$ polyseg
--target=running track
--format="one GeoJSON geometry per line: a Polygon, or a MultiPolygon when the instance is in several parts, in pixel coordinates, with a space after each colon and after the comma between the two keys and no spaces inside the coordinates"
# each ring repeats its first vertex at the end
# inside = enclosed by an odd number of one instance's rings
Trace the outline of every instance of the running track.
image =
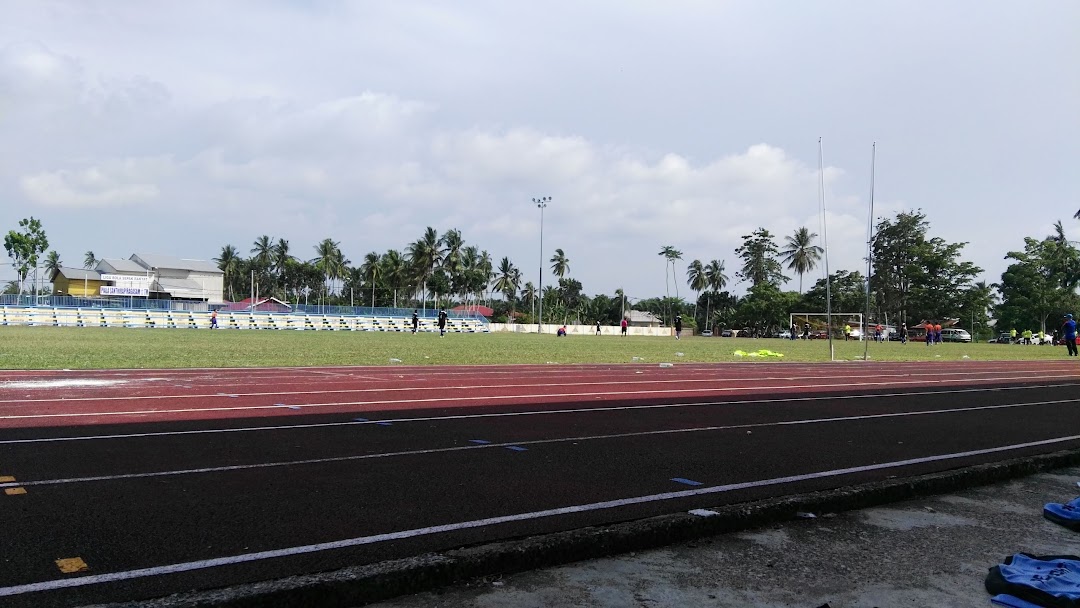
{"type": "Polygon", "coordinates": [[[157,596],[394,559],[467,545],[942,470],[1025,455],[1080,448],[1079,365],[1062,362],[1023,362],[779,364],[775,363],[636,365],[129,370],[0,372],[0,526],[0,605],[65,606],[157,596]]]}

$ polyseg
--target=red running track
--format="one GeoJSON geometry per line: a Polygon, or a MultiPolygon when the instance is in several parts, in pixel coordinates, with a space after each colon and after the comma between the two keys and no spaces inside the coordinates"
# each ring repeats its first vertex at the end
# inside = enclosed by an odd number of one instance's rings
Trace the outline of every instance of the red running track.
{"type": "Polygon", "coordinates": [[[963,362],[797,364],[793,363],[677,364],[669,368],[653,364],[378,367],[135,370],[0,371],[0,428],[39,427],[273,417],[318,414],[356,414],[420,409],[546,407],[563,403],[597,402],[716,398],[721,399],[768,395],[818,394],[841,390],[880,390],[1041,382],[1080,378],[1080,367],[1071,361],[963,362]]]}

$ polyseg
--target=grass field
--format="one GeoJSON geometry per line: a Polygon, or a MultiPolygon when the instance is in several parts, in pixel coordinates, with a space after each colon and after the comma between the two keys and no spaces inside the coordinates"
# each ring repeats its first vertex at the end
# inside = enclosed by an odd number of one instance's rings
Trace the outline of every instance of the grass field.
{"type": "MultiPolygon", "coordinates": [[[[760,361],[829,362],[828,341],[793,341],[774,339],[711,338],[692,337],[681,340],[654,337],[574,336],[559,338],[549,335],[500,333],[431,335],[372,332],[303,331],[176,330],[108,328],[0,327],[0,369],[65,369],[386,365],[399,358],[402,365],[548,363],[629,363],[637,356],[645,363],[742,362],[749,364],[760,361]],[[754,352],[763,349],[785,354],[784,358],[736,356],[735,351],[754,352]]],[[[968,358],[976,360],[1064,359],[1065,347],[950,343],[928,347],[921,343],[869,343],[869,359],[876,361],[942,361],[968,358]]],[[[835,357],[839,360],[862,360],[864,343],[835,341],[835,357]]]]}

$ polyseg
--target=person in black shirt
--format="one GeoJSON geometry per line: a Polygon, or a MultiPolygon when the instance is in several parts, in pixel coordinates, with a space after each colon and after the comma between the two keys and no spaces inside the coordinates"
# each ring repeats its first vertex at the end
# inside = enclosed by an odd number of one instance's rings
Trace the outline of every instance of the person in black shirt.
{"type": "Polygon", "coordinates": [[[438,325],[440,332],[440,337],[444,336],[447,322],[447,315],[444,310],[440,310],[438,317],[438,325]]]}
{"type": "Polygon", "coordinates": [[[412,334],[416,334],[418,330],[418,326],[419,320],[418,315],[418,311],[414,310],[412,314],[411,320],[412,324],[412,334]]]}
{"type": "Polygon", "coordinates": [[[677,340],[681,340],[681,334],[683,326],[681,315],[676,315],[674,323],[675,331],[675,336],[677,340]]]}

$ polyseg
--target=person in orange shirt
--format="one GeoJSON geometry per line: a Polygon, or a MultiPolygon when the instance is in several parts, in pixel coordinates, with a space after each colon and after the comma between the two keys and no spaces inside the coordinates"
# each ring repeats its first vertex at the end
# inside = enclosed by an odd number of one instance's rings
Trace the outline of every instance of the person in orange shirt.
{"type": "Polygon", "coordinates": [[[216,310],[211,312],[210,323],[210,329],[214,329],[218,328],[217,314],[216,310]]]}
{"type": "Polygon", "coordinates": [[[940,324],[935,324],[934,326],[935,342],[939,344],[942,342],[941,333],[942,328],[940,324]]]}
{"type": "Polygon", "coordinates": [[[926,331],[925,341],[928,346],[933,343],[934,331],[934,324],[928,321],[925,325],[925,333],[926,331]]]}

